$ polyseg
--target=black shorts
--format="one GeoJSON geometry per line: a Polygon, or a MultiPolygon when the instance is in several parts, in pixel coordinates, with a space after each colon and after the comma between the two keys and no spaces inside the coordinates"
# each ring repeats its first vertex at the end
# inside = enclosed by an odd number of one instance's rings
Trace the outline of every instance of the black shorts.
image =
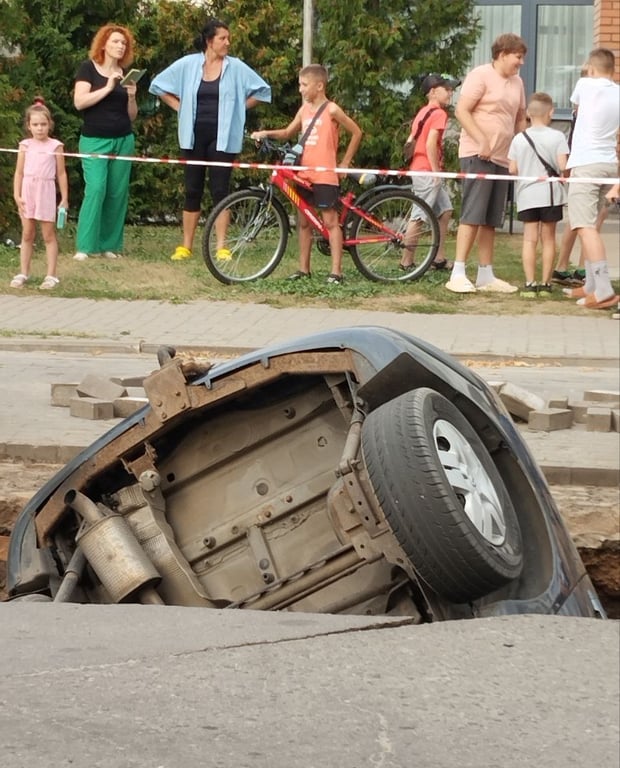
{"type": "Polygon", "coordinates": [[[337,208],[340,192],[340,186],[323,184],[313,184],[311,189],[298,185],[297,190],[302,198],[307,202],[313,205],[320,210],[337,208]]]}
{"type": "Polygon", "coordinates": [[[519,221],[528,223],[535,222],[539,222],[548,223],[561,221],[563,217],[563,206],[546,206],[544,207],[528,209],[518,212],[517,217],[519,221]]]}

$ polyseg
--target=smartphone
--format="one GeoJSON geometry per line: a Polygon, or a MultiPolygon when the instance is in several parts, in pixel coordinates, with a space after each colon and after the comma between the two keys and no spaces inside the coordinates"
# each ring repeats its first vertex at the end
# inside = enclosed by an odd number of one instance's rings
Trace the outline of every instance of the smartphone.
{"type": "Polygon", "coordinates": [[[137,83],[142,77],[146,73],[146,69],[138,70],[140,69],[130,69],[124,76],[120,82],[122,86],[126,85],[130,83],[137,83]]]}

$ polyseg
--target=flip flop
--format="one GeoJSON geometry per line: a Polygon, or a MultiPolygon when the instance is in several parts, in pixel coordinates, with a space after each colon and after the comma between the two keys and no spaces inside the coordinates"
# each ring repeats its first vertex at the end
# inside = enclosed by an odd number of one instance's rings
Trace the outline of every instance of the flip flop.
{"type": "Polygon", "coordinates": [[[451,270],[453,267],[453,263],[448,261],[447,259],[442,259],[444,260],[435,261],[431,264],[431,268],[438,271],[443,270],[451,270]]]}

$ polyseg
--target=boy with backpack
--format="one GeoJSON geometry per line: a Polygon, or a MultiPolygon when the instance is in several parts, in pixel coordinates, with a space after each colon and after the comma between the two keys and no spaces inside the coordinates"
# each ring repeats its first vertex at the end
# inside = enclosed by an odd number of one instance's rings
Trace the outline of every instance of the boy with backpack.
{"type": "MultiPolygon", "coordinates": [[[[405,147],[405,157],[411,151],[409,170],[421,172],[440,172],[444,170],[443,157],[443,138],[448,119],[446,109],[450,103],[454,89],[460,85],[460,81],[445,74],[429,74],[422,82],[421,88],[427,99],[427,104],[420,109],[413,119],[409,138],[405,147]]],[[[439,225],[439,247],[432,266],[435,270],[451,269],[452,265],[448,263],[445,253],[445,240],[453,209],[445,182],[442,178],[430,175],[419,176],[412,176],[413,193],[428,203],[437,217],[439,225]]],[[[407,243],[415,243],[417,228],[416,209],[414,208],[405,239],[407,243]]],[[[402,269],[408,269],[414,261],[415,245],[404,249],[401,264],[402,269]]]]}
{"type": "Polygon", "coordinates": [[[519,295],[524,298],[549,297],[552,293],[551,279],[556,248],[556,223],[562,219],[565,191],[562,183],[539,180],[541,176],[559,177],[566,167],[569,149],[565,135],[560,131],[550,127],[553,111],[553,100],[547,93],[537,92],[530,97],[527,109],[531,127],[513,137],[508,153],[509,171],[512,175],[539,178],[535,180],[519,180],[516,185],[517,218],[524,223],[523,232],[522,259],[525,281],[519,295]],[[542,279],[540,283],[536,283],[536,253],[539,240],[542,248],[542,279]]]}

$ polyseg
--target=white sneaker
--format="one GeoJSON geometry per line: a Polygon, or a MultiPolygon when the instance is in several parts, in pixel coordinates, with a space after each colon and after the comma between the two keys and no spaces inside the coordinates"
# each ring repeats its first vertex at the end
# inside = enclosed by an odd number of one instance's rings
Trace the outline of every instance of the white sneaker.
{"type": "Polygon", "coordinates": [[[74,260],[81,261],[87,260],[89,258],[87,253],[83,252],[76,252],[74,255],[74,260]]]}
{"type": "Polygon", "coordinates": [[[503,293],[508,294],[518,292],[518,286],[514,286],[505,281],[496,278],[491,282],[484,285],[476,285],[477,290],[482,292],[503,293]]]}
{"type": "Polygon", "coordinates": [[[445,288],[454,293],[475,293],[477,289],[471,281],[465,276],[459,276],[451,278],[445,285],[445,288]]]}
{"type": "Polygon", "coordinates": [[[103,254],[104,257],[110,259],[116,259],[120,258],[120,254],[110,251],[105,251],[103,254]]]}

